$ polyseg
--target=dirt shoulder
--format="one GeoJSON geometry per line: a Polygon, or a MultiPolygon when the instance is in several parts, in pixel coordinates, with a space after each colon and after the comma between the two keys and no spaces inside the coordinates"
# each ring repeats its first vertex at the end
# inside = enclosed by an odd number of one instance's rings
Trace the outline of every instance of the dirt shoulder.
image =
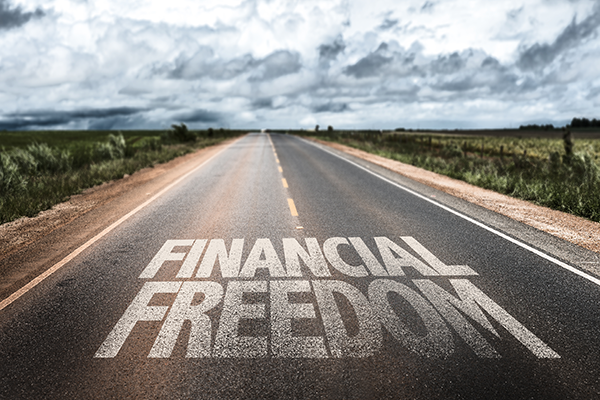
{"type": "Polygon", "coordinates": [[[236,139],[231,139],[220,144],[204,148],[162,164],[140,170],[131,175],[125,175],[123,179],[115,180],[87,189],[80,194],[71,196],[69,200],[40,213],[34,217],[23,217],[0,226],[0,261],[19,250],[37,241],[82,216],[127,194],[142,189],[145,193],[135,199],[127,200],[132,204],[143,200],[154,191],[170,182],[172,178],[183,174],[206,159],[216,151],[236,139]]]}
{"type": "Polygon", "coordinates": [[[538,205],[474,186],[462,181],[454,179],[399,162],[336,143],[322,141],[315,139],[310,139],[372,163],[424,184],[503,215],[600,254],[600,223],[593,222],[586,219],[538,205]]]}

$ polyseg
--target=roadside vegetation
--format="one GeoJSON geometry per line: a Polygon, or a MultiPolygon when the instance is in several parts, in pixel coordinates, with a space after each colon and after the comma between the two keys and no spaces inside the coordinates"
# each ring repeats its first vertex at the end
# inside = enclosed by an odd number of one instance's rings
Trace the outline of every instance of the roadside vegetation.
{"type": "Polygon", "coordinates": [[[349,131],[337,131],[330,129],[323,131],[300,131],[288,132],[339,143],[465,181],[471,184],[592,220],[600,223],[600,139],[575,139],[569,131],[560,131],[561,139],[502,137],[481,137],[453,135],[416,133],[411,132],[349,131]]]}
{"type": "Polygon", "coordinates": [[[188,130],[185,124],[171,126],[169,131],[128,131],[120,132],[92,131],[0,132],[0,224],[11,221],[23,216],[33,216],[42,211],[50,208],[87,188],[131,174],[140,169],[162,163],[204,147],[216,144],[228,138],[240,135],[243,131],[236,131],[220,129],[200,131],[188,130]]]}

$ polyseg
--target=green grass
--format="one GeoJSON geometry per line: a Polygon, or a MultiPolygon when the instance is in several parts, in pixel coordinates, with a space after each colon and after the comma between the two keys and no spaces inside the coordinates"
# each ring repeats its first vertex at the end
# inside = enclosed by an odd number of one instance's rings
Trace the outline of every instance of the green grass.
{"type": "Polygon", "coordinates": [[[0,146],[7,150],[11,150],[15,148],[25,148],[32,143],[45,143],[51,147],[63,149],[98,142],[105,141],[109,133],[116,134],[121,133],[127,142],[132,142],[142,138],[151,137],[159,138],[164,130],[126,130],[122,131],[0,131],[0,146]]]}
{"type": "Polygon", "coordinates": [[[339,143],[465,181],[471,184],[572,214],[600,222],[600,140],[594,139],[574,140],[574,153],[567,156],[563,140],[536,138],[521,139],[512,137],[486,137],[435,135],[420,135],[407,133],[349,132],[293,132],[299,134],[315,136],[320,139],[339,143]]]}
{"type": "Polygon", "coordinates": [[[228,138],[240,135],[244,131],[215,130],[214,132],[204,131],[190,131],[185,142],[178,141],[167,132],[161,131],[129,131],[115,135],[109,132],[72,132],[68,131],[50,132],[0,132],[0,204],[0,223],[8,222],[23,216],[34,216],[39,212],[50,208],[87,188],[131,174],[140,169],[162,163],[204,147],[216,144],[228,138]]]}

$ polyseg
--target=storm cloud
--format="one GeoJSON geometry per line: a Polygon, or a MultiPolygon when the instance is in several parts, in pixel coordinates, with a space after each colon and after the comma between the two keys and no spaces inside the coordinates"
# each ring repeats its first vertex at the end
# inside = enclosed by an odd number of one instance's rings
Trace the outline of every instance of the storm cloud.
{"type": "Polygon", "coordinates": [[[529,47],[523,50],[519,57],[518,64],[521,68],[528,70],[546,66],[556,59],[556,57],[570,50],[576,50],[580,43],[584,40],[592,36],[596,36],[600,27],[600,6],[598,3],[594,8],[594,12],[578,24],[574,16],[571,22],[556,39],[552,44],[542,44],[536,43],[529,47]]]}
{"type": "Polygon", "coordinates": [[[33,1],[29,7],[0,0],[0,129],[94,129],[165,128],[183,121],[191,127],[291,128],[333,125],[337,128],[459,127],[503,127],[533,120],[557,124],[568,122],[574,115],[596,117],[600,104],[600,70],[591,67],[600,63],[600,7],[595,0],[542,0],[498,2],[494,12],[481,16],[489,7],[489,2],[415,0],[370,2],[347,0],[288,2],[276,0],[232,0],[225,5],[181,1],[177,3],[148,2],[143,6],[109,0],[101,3],[70,0],[33,1]]]}
{"type": "Polygon", "coordinates": [[[31,12],[24,12],[20,6],[12,7],[8,0],[0,0],[0,30],[5,30],[19,27],[30,21],[31,19],[44,17],[45,13],[40,7],[31,12]]]}
{"type": "Polygon", "coordinates": [[[90,122],[89,129],[110,129],[118,121],[123,122],[123,117],[129,117],[147,110],[128,107],[115,107],[117,108],[97,109],[83,109],[70,111],[38,110],[5,114],[0,120],[0,129],[5,130],[14,130],[29,127],[34,127],[49,128],[66,125],[78,121],[85,121],[90,122]],[[102,128],[94,128],[94,126],[102,126],[102,128]]]}

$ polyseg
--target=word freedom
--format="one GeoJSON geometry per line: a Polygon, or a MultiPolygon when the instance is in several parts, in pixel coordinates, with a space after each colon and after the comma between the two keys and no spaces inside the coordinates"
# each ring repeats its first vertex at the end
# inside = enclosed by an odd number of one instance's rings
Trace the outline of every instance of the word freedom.
{"type": "Polygon", "coordinates": [[[153,358],[166,358],[171,356],[185,321],[191,324],[185,357],[225,357],[256,358],[261,357],[320,358],[367,357],[375,354],[382,346],[384,329],[409,350],[423,356],[446,358],[454,352],[456,334],[481,358],[500,358],[499,354],[475,326],[501,338],[486,313],[538,358],[560,358],[560,356],[467,279],[456,277],[478,275],[468,265],[446,265],[412,237],[400,237],[407,249],[386,237],[373,237],[382,264],[361,238],[334,237],[326,240],[321,248],[316,238],[305,238],[305,248],[294,238],[282,238],[285,268],[270,239],[257,239],[242,265],[244,239],[234,239],[228,252],[224,239],[168,240],[141,273],[139,279],[153,279],[168,262],[181,262],[174,280],[147,281],[96,353],[96,358],[114,358],[139,321],[164,321],[148,357],[153,358]],[[270,322],[270,335],[247,336],[240,334],[240,325],[252,320],[270,322]],[[307,320],[321,324],[324,336],[301,335],[294,331],[294,322],[307,320]],[[156,294],[176,294],[171,305],[149,305],[156,294]],[[428,333],[417,335],[407,322],[416,313],[428,333]],[[449,292],[431,280],[422,277],[454,277],[448,280],[456,295],[449,292]],[[366,293],[339,277],[345,277],[360,280],[369,279],[366,293]],[[339,295],[354,311],[350,313],[340,311],[339,295]],[[247,295],[263,295],[265,302],[247,302],[247,295]],[[359,264],[348,264],[342,257],[349,258],[349,254],[363,261],[359,264]],[[217,325],[213,327],[215,313],[221,307],[217,325]],[[219,276],[225,283],[208,280],[219,276]],[[356,327],[350,335],[347,327],[351,325],[356,327]],[[404,301],[390,301],[391,296],[404,301]],[[420,275],[419,279],[411,279],[414,274],[420,275]],[[417,290],[407,285],[409,280],[417,290]]]}

